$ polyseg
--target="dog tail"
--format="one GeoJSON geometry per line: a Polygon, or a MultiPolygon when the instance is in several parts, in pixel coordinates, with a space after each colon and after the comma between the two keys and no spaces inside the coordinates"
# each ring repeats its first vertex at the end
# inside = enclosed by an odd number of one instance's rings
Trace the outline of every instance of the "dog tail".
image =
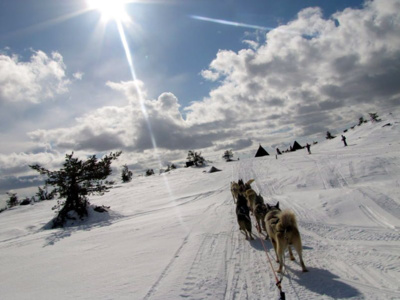
{"type": "Polygon", "coordinates": [[[276,228],[278,232],[284,233],[288,239],[287,235],[296,230],[297,230],[297,223],[296,218],[293,212],[289,210],[284,210],[278,215],[279,221],[277,224],[276,228]]]}

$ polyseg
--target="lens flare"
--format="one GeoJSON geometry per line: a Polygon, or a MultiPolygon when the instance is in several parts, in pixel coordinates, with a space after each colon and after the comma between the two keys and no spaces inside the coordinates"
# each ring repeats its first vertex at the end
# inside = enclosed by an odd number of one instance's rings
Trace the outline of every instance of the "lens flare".
{"type": "MultiPolygon", "coordinates": [[[[147,127],[150,138],[152,143],[153,149],[157,158],[160,169],[162,168],[162,162],[158,150],[156,141],[149,118],[145,104],[145,100],[142,92],[139,85],[137,83],[137,77],[135,71],[132,57],[128,42],[127,41],[123,25],[120,20],[116,20],[118,30],[125,53],[131,74],[139,99],[141,110],[143,114],[147,127]]],[[[175,198],[174,196],[167,177],[163,175],[164,184],[169,196],[171,200],[175,202],[175,198]]],[[[182,218],[180,210],[178,206],[175,206],[175,212],[182,227],[188,232],[188,229],[182,218]]]]}
{"type": "Polygon", "coordinates": [[[99,11],[101,15],[102,21],[107,22],[111,20],[115,20],[121,22],[126,22],[130,20],[128,15],[125,10],[126,0],[87,0],[87,5],[90,10],[95,10],[99,11]]]}

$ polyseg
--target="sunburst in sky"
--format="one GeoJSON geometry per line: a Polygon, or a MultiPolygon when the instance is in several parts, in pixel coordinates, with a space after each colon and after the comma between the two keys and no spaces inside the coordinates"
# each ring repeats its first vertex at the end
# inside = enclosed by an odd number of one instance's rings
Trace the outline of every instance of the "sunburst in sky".
{"type": "Polygon", "coordinates": [[[125,6],[127,2],[126,0],[87,0],[87,4],[89,9],[96,10],[100,12],[102,21],[107,22],[111,20],[115,20],[122,23],[130,21],[130,18],[126,11],[125,6]]]}

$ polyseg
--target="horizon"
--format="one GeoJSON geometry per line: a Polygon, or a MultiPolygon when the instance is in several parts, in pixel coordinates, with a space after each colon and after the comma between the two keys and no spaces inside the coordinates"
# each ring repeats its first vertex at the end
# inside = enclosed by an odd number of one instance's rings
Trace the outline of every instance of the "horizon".
{"type": "Polygon", "coordinates": [[[62,3],[46,0],[6,1],[0,4],[0,135],[3,141],[0,150],[0,191],[8,191],[37,186],[37,175],[27,166],[37,163],[53,170],[63,162],[66,153],[74,152],[79,157],[122,150],[123,154],[115,165],[116,169],[127,163],[132,171],[159,166],[185,158],[188,150],[217,154],[231,148],[236,153],[252,151],[260,144],[269,152],[269,147],[282,147],[296,140],[302,144],[306,141],[321,140],[327,131],[341,130],[357,122],[359,117],[367,118],[370,111],[380,115],[399,110],[400,90],[397,80],[400,74],[400,1],[377,0],[373,1],[337,1],[330,3],[309,0],[302,3],[254,1],[245,5],[239,1],[214,3],[210,1],[126,1],[105,19],[106,9],[89,5],[89,1],[77,0],[62,3]]]}

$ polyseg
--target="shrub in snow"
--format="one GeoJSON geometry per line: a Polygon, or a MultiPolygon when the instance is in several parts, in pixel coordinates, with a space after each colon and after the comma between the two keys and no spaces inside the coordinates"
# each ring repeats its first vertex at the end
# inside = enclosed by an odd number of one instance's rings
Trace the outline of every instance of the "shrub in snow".
{"type": "Polygon", "coordinates": [[[10,208],[18,205],[19,203],[19,201],[16,193],[13,193],[7,192],[7,194],[9,197],[9,199],[7,201],[7,206],[10,208]]]}
{"type": "Polygon", "coordinates": [[[326,139],[333,139],[336,137],[334,136],[333,136],[328,130],[326,134],[326,139]]]}
{"type": "Polygon", "coordinates": [[[221,157],[224,158],[227,162],[232,161],[233,155],[233,154],[232,150],[227,150],[223,153],[225,154],[221,157]]]}
{"type": "Polygon", "coordinates": [[[160,170],[160,174],[167,172],[171,172],[170,171],[175,169],[178,168],[174,165],[176,164],[168,164],[165,170],[160,169],[162,170],[160,170]]]}
{"type": "Polygon", "coordinates": [[[203,166],[205,163],[205,159],[201,156],[201,152],[197,152],[190,150],[188,152],[187,160],[191,163],[197,166],[203,166]]]}
{"type": "Polygon", "coordinates": [[[132,177],[132,172],[129,170],[127,165],[125,164],[123,167],[121,176],[123,184],[124,183],[126,183],[131,181],[132,177]]]}
{"type": "Polygon", "coordinates": [[[146,176],[150,176],[155,174],[153,169],[148,169],[146,172],[146,176]]]}
{"type": "Polygon", "coordinates": [[[379,117],[377,113],[369,113],[369,115],[371,119],[372,122],[379,122],[383,120],[379,119],[379,117]]]}

